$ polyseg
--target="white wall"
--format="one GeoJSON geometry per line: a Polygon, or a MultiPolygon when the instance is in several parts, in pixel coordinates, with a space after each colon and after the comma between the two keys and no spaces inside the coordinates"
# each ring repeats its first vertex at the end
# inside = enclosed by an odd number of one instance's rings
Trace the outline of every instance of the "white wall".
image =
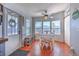
{"type": "MultiPolygon", "coordinates": [[[[71,22],[70,27],[71,31],[69,32],[71,32],[70,39],[71,37],[70,41],[71,39],[71,44],[72,46],[75,50],[78,56],[79,54],[79,43],[78,45],[79,41],[79,18],[75,20],[71,18],[71,22]]],[[[79,9],[79,4],[71,4],[71,14],[72,14],[76,7],[77,8],[79,9]]],[[[73,15],[71,15],[71,16],[72,16],[73,15]]]]}
{"type": "Polygon", "coordinates": [[[78,45],[79,41],[79,18],[74,20],[73,18],[72,20],[72,14],[74,11],[76,7],[79,11],[79,4],[70,4],[70,13],[71,13],[68,19],[68,17],[65,18],[65,42],[73,48],[77,54],[78,56],[79,54],[79,43],[78,45]]]}
{"type": "Polygon", "coordinates": [[[78,55],[79,55],[79,43],[78,45],[79,41],[79,19],[75,20],[71,20],[71,34],[70,38],[72,39],[70,39],[72,47],[73,47],[78,55]]]}
{"type": "Polygon", "coordinates": [[[6,31],[7,27],[6,29],[7,25],[7,9],[5,8],[4,7],[5,11],[4,9],[5,14],[4,17],[5,15],[4,20],[4,37],[9,39],[7,40],[9,41],[5,42],[5,54],[6,56],[11,54],[13,52],[20,47],[19,36],[18,34],[16,35],[7,36],[7,29],[6,31]]]}
{"type": "Polygon", "coordinates": [[[20,47],[19,38],[19,36],[17,35],[13,35],[15,36],[8,36],[8,40],[5,44],[5,55],[9,55],[13,52],[20,47]]]}

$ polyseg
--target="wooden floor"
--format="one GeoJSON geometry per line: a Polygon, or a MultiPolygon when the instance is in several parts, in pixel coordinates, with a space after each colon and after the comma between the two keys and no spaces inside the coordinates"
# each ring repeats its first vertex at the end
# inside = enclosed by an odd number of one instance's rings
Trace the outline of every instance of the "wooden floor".
{"type": "Polygon", "coordinates": [[[71,55],[71,51],[69,46],[63,42],[56,41],[52,46],[52,47],[54,49],[50,50],[46,51],[48,50],[44,51],[46,50],[41,50],[40,47],[40,43],[41,42],[37,41],[35,43],[34,41],[33,47],[28,55],[29,56],[70,56],[71,55]]]}
{"type": "MultiPolygon", "coordinates": [[[[23,47],[22,47],[14,52],[14,53],[11,54],[11,56],[72,56],[73,55],[71,49],[70,48],[66,43],[58,41],[54,41],[53,44],[50,45],[46,47],[40,44],[42,42],[38,41],[33,41],[31,45],[27,46],[27,45],[23,47]]],[[[44,42],[43,41],[43,43],[44,43],[44,42]]]]}

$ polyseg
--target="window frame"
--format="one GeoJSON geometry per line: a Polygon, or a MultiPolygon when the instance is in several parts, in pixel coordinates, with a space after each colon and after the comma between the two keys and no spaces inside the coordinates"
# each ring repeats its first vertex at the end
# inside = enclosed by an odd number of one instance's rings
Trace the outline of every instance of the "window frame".
{"type": "MultiPolygon", "coordinates": [[[[43,34],[44,31],[43,30],[44,30],[44,27],[43,27],[44,22],[50,22],[49,28],[50,29],[49,32],[50,32],[50,34],[54,34],[54,35],[61,35],[61,31],[62,29],[61,29],[61,20],[45,20],[45,21],[42,21],[42,28],[41,29],[42,29],[42,34],[41,35],[43,34]],[[60,21],[60,28],[52,28],[52,23],[53,21],[60,21]],[[55,33],[55,29],[60,29],[60,33],[58,34],[55,33]],[[53,29],[53,33],[52,33],[52,29],[53,29]]],[[[35,22],[39,22],[39,21],[35,21],[35,22]]],[[[41,20],[40,20],[41,21],[41,20]]],[[[36,28],[35,29],[36,29],[36,28]]]]}
{"type": "MultiPolygon", "coordinates": [[[[53,34],[55,34],[55,35],[60,35],[61,34],[61,21],[60,20],[54,20],[54,21],[59,21],[60,22],[60,27],[59,28],[55,27],[55,23],[53,23],[53,28],[52,28],[52,26],[51,26],[51,31],[52,31],[52,29],[53,29],[53,32],[55,32],[53,34]],[[56,32],[55,29],[60,29],[60,33],[59,34],[56,34],[56,32]]],[[[52,23],[53,21],[51,22],[51,25],[52,25],[52,23]]],[[[51,33],[52,33],[52,32],[51,33]]]]}
{"type": "Polygon", "coordinates": [[[25,34],[26,34],[26,36],[28,36],[31,35],[31,19],[25,19],[25,34]],[[29,34],[27,34],[27,29],[29,29],[29,34]],[[29,27],[27,27],[27,23],[29,24],[29,27]],[[29,20],[27,21],[27,20],[29,20]],[[29,22],[29,23],[28,23],[29,22]]]}
{"type": "Polygon", "coordinates": [[[7,21],[6,25],[7,24],[6,28],[7,36],[18,35],[18,32],[19,28],[18,30],[19,26],[19,16],[18,15],[14,13],[15,14],[11,14],[14,12],[8,12],[7,15],[7,19],[6,23],[7,21]],[[9,23],[8,16],[9,14],[12,18],[12,16],[15,17],[15,21],[16,23],[16,19],[17,17],[17,21],[16,26],[12,29],[14,29],[13,32],[11,27],[11,33],[8,33],[8,31],[9,27],[8,29],[9,23]],[[16,29],[15,31],[15,27],[16,27],[18,27],[16,29]],[[15,32],[16,31],[16,34],[15,32]]]}

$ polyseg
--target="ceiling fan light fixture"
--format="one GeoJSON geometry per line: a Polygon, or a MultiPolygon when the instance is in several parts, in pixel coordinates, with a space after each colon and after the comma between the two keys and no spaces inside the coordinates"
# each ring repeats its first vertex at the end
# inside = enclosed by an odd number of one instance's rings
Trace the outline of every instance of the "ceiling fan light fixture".
{"type": "Polygon", "coordinates": [[[44,15],[44,19],[48,19],[48,15],[44,15]]]}

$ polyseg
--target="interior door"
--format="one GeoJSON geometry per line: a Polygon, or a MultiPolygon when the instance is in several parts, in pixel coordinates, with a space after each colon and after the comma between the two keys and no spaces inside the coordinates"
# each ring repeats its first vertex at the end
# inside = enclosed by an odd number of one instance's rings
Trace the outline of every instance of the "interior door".
{"type": "Polygon", "coordinates": [[[69,16],[65,17],[64,25],[65,24],[64,26],[65,28],[65,41],[69,46],[70,44],[70,16],[69,16]]]}

